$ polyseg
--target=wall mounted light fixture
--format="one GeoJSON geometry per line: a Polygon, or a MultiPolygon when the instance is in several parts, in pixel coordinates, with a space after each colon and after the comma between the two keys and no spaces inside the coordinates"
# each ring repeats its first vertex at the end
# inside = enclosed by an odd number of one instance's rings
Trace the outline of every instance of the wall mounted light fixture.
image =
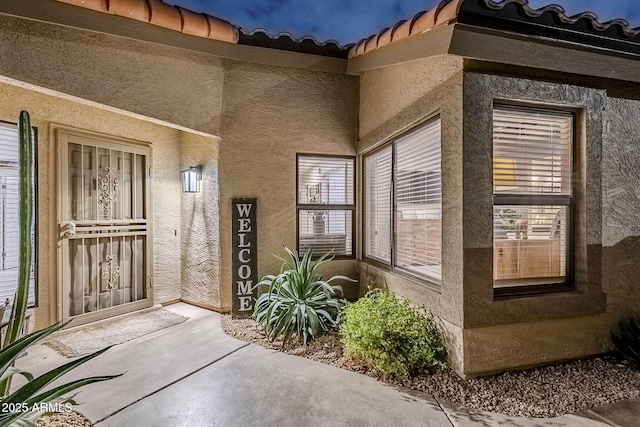
{"type": "Polygon", "coordinates": [[[190,166],[188,169],[181,171],[182,179],[182,191],[185,192],[197,193],[201,191],[202,173],[202,168],[201,164],[196,166],[190,166]]]}

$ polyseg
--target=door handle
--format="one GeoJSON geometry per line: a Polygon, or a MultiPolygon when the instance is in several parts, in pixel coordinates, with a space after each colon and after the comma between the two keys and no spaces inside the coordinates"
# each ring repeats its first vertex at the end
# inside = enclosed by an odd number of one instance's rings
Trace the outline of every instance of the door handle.
{"type": "Polygon", "coordinates": [[[60,224],[61,237],[64,237],[69,238],[76,234],[76,226],[74,222],[65,222],[60,224]]]}

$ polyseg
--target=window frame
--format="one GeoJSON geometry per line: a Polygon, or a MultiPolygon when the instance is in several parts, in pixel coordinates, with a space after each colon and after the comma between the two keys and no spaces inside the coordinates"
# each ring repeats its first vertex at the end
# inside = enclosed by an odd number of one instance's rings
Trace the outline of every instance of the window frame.
{"type": "MultiPolygon", "coordinates": [[[[570,107],[554,106],[544,104],[538,105],[516,102],[501,102],[495,99],[491,112],[491,150],[492,160],[494,154],[493,125],[493,117],[495,109],[523,112],[533,112],[566,117],[571,117],[571,124],[572,136],[569,159],[570,191],[570,195],[500,194],[496,194],[493,188],[493,161],[492,163],[492,203],[491,207],[492,212],[496,206],[512,205],[525,206],[566,206],[567,214],[565,253],[565,262],[566,268],[564,281],[555,283],[538,283],[496,287],[496,281],[492,280],[494,299],[500,299],[541,294],[553,292],[563,292],[575,290],[574,258],[572,255],[575,247],[576,198],[577,192],[576,181],[578,162],[577,155],[578,115],[576,110],[570,107]]],[[[495,250],[492,244],[492,272],[494,264],[495,250]]],[[[496,241],[493,237],[494,230],[492,225],[492,243],[496,241]]]]}
{"type": "MultiPolygon", "coordinates": [[[[341,155],[310,153],[296,153],[296,179],[295,183],[296,193],[296,249],[300,254],[300,211],[305,210],[318,210],[318,204],[300,203],[299,186],[300,185],[299,178],[300,158],[309,157],[333,159],[342,159],[351,160],[353,169],[353,182],[351,183],[353,190],[351,204],[322,204],[322,210],[334,210],[351,211],[351,233],[346,236],[351,239],[351,255],[334,254],[333,259],[338,260],[356,259],[356,208],[357,192],[356,179],[357,157],[353,155],[341,155]]],[[[322,254],[314,252],[313,259],[319,258],[322,254]]]]}
{"type": "MultiPolygon", "coordinates": [[[[38,231],[39,227],[38,190],[38,128],[32,125],[33,141],[32,163],[33,177],[33,186],[32,190],[33,204],[33,235],[32,258],[33,282],[33,287],[34,297],[33,304],[28,303],[27,308],[35,308],[39,306],[39,258],[38,254],[39,240],[39,235],[38,231]]],[[[0,125],[6,125],[14,127],[18,130],[18,123],[4,120],[0,120],[0,125]]],[[[18,136],[18,145],[19,143],[19,134],[18,136]]]]}
{"type": "MultiPolygon", "coordinates": [[[[361,171],[362,198],[361,245],[361,252],[363,261],[411,279],[417,280],[422,284],[429,285],[438,290],[442,283],[442,270],[440,279],[408,270],[397,266],[397,230],[398,192],[396,187],[397,183],[397,141],[402,138],[431,123],[439,120],[441,133],[442,131],[442,119],[441,114],[437,113],[415,123],[405,130],[395,135],[369,151],[362,154],[361,171]],[[387,148],[391,146],[391,191],[390,234],[390,263],[367,254],[366,249],[367,199],[366,182],[365,178],[366,170],[366,158],[387,148]]],[[[442,205],[444,197],[442,190],[442,134],[440,140],[440,182],[441,228],[443,222],[442,215],[443,209],[442,205]]],[[[440,240],[441,248],[443,245],[443,233],[441,233],[440,240]]],[[[441,252],[440,265],[442,269],[442,252],[441,252]]]]}

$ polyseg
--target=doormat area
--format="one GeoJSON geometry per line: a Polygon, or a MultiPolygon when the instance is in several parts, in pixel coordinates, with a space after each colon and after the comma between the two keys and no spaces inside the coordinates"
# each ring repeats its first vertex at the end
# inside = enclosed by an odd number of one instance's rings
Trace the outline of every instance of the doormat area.
{"type": "Polygon", "coordinates": [[[89,354],[109,346],[120,344],[186,321],[187,317],[172,312],[164,309],[150,311],[126,316],[118,319],[103,321],[98,324],[90,325],[77,330],[69,331],[62,331],[55,334],[43,343],[66,357],[77,357],[89,354]]]}

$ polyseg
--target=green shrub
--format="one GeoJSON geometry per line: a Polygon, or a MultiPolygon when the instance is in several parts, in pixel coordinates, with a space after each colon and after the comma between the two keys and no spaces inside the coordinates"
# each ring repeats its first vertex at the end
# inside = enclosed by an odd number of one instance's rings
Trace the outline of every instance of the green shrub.
{"type": "Polygon", "coordinates": [[[306,345],[308,341],[313,339],[321,332],[337,326],[337,318],[339,311],[346,302],[342,297],[342,287],[330,285],[333,280],[354,281],[346,276],[335,276],[323,282],[317,271],[320,266],[332,259],[330,253],[322,255],[318,260],[312,260],[312,251],[306,252],[301,258],[297,252],[284,247],[290,258],[290,262],[281,258],[284,262],[279,275],[266,275],[256,286],[267,291],[258,297],[255,304],[253,318],[263,326],[268,338],[272,341],[279,336],[283,336],[283,345],[294,335],[306,345]]]}
{"type": "Polygon", "coordinates": [[[620,321],[620,334],[618,335],[612,333],[611,338],[615,346],[615,353],[620,357],[636,368],[640,368],[640,319],[636,317],[630,317],[620,321]]]}
{"type": "Polygon", "coordinates": [[[356,302],[346,306],[341,315],[340,335],[346,354],[364,361],[369,364],[385,379],[400,380],[423,373],[433,372],[446,367],[446,351],[441,335],[434,322],[432,315],[423,313],[409,305],[407,301],[401,302],[391,293],[375,288],[356,302]]]}

